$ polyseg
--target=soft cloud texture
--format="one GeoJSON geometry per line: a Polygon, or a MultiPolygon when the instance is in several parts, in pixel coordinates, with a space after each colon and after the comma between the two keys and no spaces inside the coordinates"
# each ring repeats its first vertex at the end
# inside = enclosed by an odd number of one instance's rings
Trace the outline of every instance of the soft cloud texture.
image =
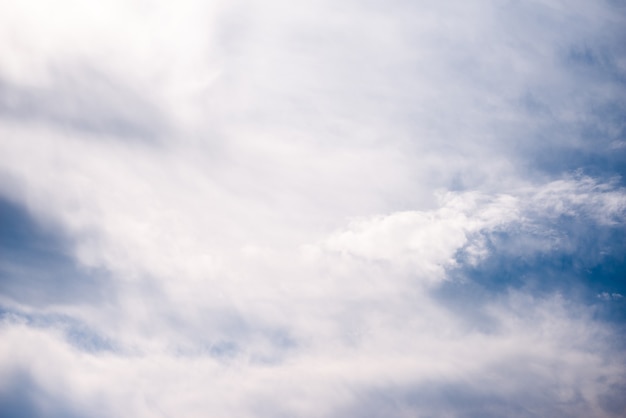
{"type": "Polygon", "coordinates": [[[453,417],[526,416],[616,417],[625,414],[626,361],[624,354],[626,192],[624,188],[626,97],[625,9],[615,1],[548,1],[410,2],[168,2],[0,2],[0,314],[0,415],[49,417],[186,416],[244,417],[447,416],[453,417]]]}

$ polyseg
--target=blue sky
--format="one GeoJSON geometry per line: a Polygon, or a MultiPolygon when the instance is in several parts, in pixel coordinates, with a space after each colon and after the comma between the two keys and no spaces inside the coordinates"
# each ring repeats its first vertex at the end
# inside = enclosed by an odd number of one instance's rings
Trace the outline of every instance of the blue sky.
{"type": "Polygon", "coordinates": [[[114,1],[96,5],[71,0],[49,3],[30,0],[0,4],[0,417],[379,417],[617,417],[626,415],[626,241],[626,10],[620,2],[579,0],[441,2],[219,1],[114,1]]]}

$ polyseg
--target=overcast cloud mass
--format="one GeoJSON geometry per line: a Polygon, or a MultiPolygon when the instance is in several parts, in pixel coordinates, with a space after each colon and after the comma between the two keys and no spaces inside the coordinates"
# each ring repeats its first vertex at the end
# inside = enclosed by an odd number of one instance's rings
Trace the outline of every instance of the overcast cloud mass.
{"type": "Polygon", "coordinates": [[[156,1],[0,0],[0,417],[337,417],[626,417],[626,5],[618,0],[334,1],[156,1]]]}

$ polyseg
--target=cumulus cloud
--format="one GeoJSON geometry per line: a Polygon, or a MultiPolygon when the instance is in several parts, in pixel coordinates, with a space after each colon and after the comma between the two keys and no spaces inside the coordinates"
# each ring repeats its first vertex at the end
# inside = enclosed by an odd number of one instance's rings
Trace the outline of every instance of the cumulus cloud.
{"type": "Polygon", "coordinates": [[[421,2],[223,2],[111,2],[96,6],[68,0],[50,5],[35,1],[0,3],[0,301],[0,416],[304,416],[621,416],[626,409],[620,394],[626,383],[623,349],[625,224],[624,151],[624,10],[615,2],[561,1],[449,3],[421,2]]]}

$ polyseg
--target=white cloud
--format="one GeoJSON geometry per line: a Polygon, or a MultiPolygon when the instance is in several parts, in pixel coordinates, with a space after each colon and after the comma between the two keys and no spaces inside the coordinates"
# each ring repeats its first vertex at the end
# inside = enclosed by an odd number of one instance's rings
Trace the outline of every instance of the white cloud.
{"type": "MultiPolygon", "coordinates": [[[[234,357],[226,360],[207,355],[175,355],[175,351],[125,355],[109,352],[94,354],[82,352],[69,346],[54,330],[35,329],[19,324],[5,323],[2,330],[4,387],[10,386],[12,374],[27,367],[38,386],[47,394],[69,405],[80,414],[90,414],[96,404],[104,417],[131,413],[135,416],[166,416],[183,412],[194,417],[208,410],[217,415],[273,416],[285,413],[306,416],[328,416],[336,409],[352,407],[368,391],[378,387],[381,391],[405,390],[439,382],[460,385],[489,393],[492,398],[515,401],[519,393],[543,402],[533,406],[539,412],[547,410],[553,402],[564,406],[559,410],[567,414],[577,414],[569,405],[582,399],[590,414],[608,416],[598,404],[598,397],[613,384],[621,381],[621,357],[607,357],[605,342],[610,334],[585,316],[574,320],[564,301],[559,299],[535,300],[525,295],[513,295],[491,307],[498,317],[500,326],[495,334],[467,332],[458,320],[434,306],[422,306],[408,316],[385,309],[367,313],[367,328],[358,336],[352,336],[350,340],[324,340],[302,348],[277,363],[265,363],[246,348],[234,357]]],[[[250,350],[258,350],[258,344],[251,344],[250,350]]]]}
{"type": "MultiPolygon", "coordinates": [[[[0,4],[0,194],[24,208],[45,227],[56,230],[85,275],[105,271],[110,286],[103,297],[87,304],[83,297],[35,306],[0,292],[2,308],[10,311],[0,329],[0,393],[11,393],[16,376],[27,372],[42,395],[27,400],[54,415],[47,399],[82,416],[313,416],[357,415],[364,398],[399,399],[397,406],[382,415],[462,415],[463,405],[484,396],[503,407],[498,415],[618,416],[624,409],[610,389],[623,384],[624,357],[611,339],[612,327],[593,319],[588,308],[554,294],[538,296],[521,289],[498,293],[475,308],[489,327],[474,323],[473,312],[451,310],[436,292],[456,278],[450,272],[459,267],[477,266],[493,255],[488,236],[503,232],[517,237],[508,250],[511,254],[549,253],[556,246],[572,253],[578,239],[559,230],[559,219],[577,219],[602,228],[623,228],[626,196],[619,179],[609,180],[583,172],[571,174],[563,149],[614,158],[621,144],[619,118],[604,121],[601,106],[620,108],[619,63],[625,52],[615,39],[622,31],[623,13],[607,2],[539,1],[521,4],[489,0],[470,4],[410,3],[254,2],[110,2],[96,6],[76,2],[0,4]],[[110,341],[112,346],[91,352],[68,335],[77,327],[96,340],[110,341]],[[412,402],[430,386],[440,388],[429,402],[412,402]],[[453,401],[443,395],[450,386],[460,391],[453,401]]],[[[613,291],[597,293],[599,300],[618,300],[613,291]]]]}
{"type": "Polygon", "coordinates": [[[613,293],[606,292],[602,292],[597,295],[598,298],[605,301],[619,300],[623,298],[624,297],[622,294],[613,292],[613,293]]]}

